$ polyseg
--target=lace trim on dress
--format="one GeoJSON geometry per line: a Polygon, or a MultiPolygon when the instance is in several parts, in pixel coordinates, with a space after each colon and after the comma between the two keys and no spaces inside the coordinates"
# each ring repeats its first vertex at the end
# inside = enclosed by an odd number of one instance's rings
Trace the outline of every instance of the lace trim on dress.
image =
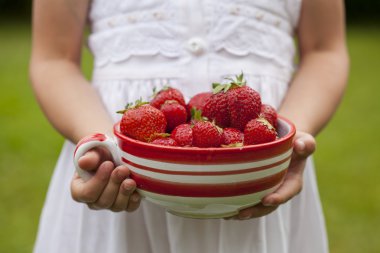
{"type": "Polygon", "coordinates": [[[214,9],[215,13],[212,20],[208,19],[211,44],[212,48],[217,51],[224,50],[234,55],[241,56],[252,54],[258,55],[272,60],[282,66],[289,66],[295,53],[295,47],[292,38],[289,34],[292,30],[290,23],[286,20],[272,14],[266,11],[261,10],[257,8],[233,4],[225,4],[221,3],[218,7],[214,9]]]}
{"type": "Polygon", "coordinates": [[[89,46],[95,57],[95,64],[97,67],[105,65],[110,62],[119,62],[125,60],[134,55],[139,56],[147,56],[160,54],[166,57],[178,57],[183,49],[179,39],[180,35],[185,30],[177,22],[173,21],[177,18],[174,10],[151,10],[147,11],[132,12],[125,14],[120,14],[112,17],[100,19],[92,24],[92,28],[93,32],[88,39],[89,46]]]}

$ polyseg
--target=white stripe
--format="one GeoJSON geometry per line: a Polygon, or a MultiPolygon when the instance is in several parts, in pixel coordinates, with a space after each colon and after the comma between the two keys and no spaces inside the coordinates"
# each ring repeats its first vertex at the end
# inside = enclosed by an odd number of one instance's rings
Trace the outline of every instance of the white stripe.
{"type": "Polygon", "coordinates": [[[221,175],[176,175],[166,174],[140,169],[133,166],[129,165],[130,170],[144,176],[150,177],[159,180],[169,181],[179,183],[194,183],[205,184],[209,183],[214,184],[218,184],[236,182],[241,182],[253,180],[258,179],[272,175],[280,172],[284,170],[288,167],[290,160],[288,160],[278,165],[268,169],[252,172],[239,174],[221,175]]]}
{"type": "Polygon", "coordinates": [[[218,218],[230,216],[237,213],[238,210],[251,206],[260,202],[263,197],[278,188],[279,185],[263,191],[250,194],[227,197],[187,197],[164,195],[141,190],[137,191],[149,201],[162,206],[166,208],[166,210],[177,215],[196,218],[218,218]]]}
{"type": "Polygon", "coordinates": [[[292,152],[292,148],[287,151],[277,156],[271,158],[253,162],[227,164],[196,165],[198,164],[181,164],[171,163],[156,161],[138,157],[127,153],[122,151],[122,157],[136,164],[148,167],[153,168],[164,170],[175,171],[190,171],[192,172],[197,171],[201,172],[208,171],[225,171],[246,169],[260,167],[272,164],[280,161],[290,156],[292,152]]]}

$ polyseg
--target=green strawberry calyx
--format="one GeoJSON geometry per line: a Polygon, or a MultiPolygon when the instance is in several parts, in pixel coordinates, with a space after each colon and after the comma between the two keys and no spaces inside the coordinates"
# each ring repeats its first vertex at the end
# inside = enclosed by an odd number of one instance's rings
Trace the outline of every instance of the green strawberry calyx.
{"type": "Polygon", "coordinates": [[[157,95],[163,91],[165,91],[171,88],[169,85],[164,85],[159,91],[156,86],[155,88],[154,86],[153,91],[153,95],[152,93],[151,98],[155,98],[157,95]]]}
{"type": "Polygon", "coordinates": [[[123,114],[127,111],[131,109],[136,109],[141,106],[146,104],[150,104],[148,103],[150,102],[142,101],[142,98],[139,99],[134,102],[136,103],[128,103],[123,110],[116,111],[118,112],[116,113],[123,114]]]}
{"type": "Polygon", "coordinates": [[[155,140],[155,139],[162,138],[167,138],[171,136],[171,134],[167,133],[155,133],[153,134],[149,136],[151,137],[146,138],[147,142],[151,142],[155,140]]]}
{"type": "Polygon", "coordinates": [[[191,119],[195,121],[208,121],[208,118],[203,116],[202,115],[202,110],[197,109],[194,107],[192,107],[190,112],[191,114],[191,119]]]}
{"type": "Polygon", "coordinates": [[[260,122],[267,127],[268,127],[269,130],[273,130],[271,129],[275,130],[275,129],[269,121],[264,118],[258,118],[257,121],[260,122]]]}
{"type": "Polygon", "coordinates": [[[235,142],[237,143],[233,143],[226,145],[227,144],[222,144],[221,147],[226,148],[239,147],[243,147],[243,142],[235,142]]]}
{"type": "Polygon", "coordinates": [[[240,75],[236,75],[234,79],[230,77],[225,78],[223,79],[230,81],[226,83],[214,83],[212,84],[213,90],[213,94],[216,94],[222,91],[224,92],[224,93],[228,91],[229,89],[234,88],[242,87],[246,85],[246,80],[244,79],[244,75],[242,71],[240,75]]]}

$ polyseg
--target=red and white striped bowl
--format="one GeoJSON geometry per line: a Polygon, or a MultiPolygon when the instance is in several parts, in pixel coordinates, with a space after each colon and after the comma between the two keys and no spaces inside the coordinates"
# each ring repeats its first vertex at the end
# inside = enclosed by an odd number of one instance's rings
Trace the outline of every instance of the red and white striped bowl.
{"type": "MultiPolygon", "coordinates": [[[[142,142],[125,136],[119,132],[119,124],[115,124],[114,131],[117,140],[118,154],[114,155],[114,159],[129,166],[131,173],[131,178],[136,181],[138,192],[148,200],[165,207],[169,212],[182,216],[197,218],[217,218],[230,216],[236,214],[238,210],[259,203],[265,195],[275,190],[282,181],[288,168],[292,152],[292,141],[295,134],[295,126],[288,120],[279,116],[278,125],[279,138],[273,142],[257,145],[229,148],[206,148],[161,146],[142,142]]],[[[85,143],[93,142],[94,136],[86,140],[81,141],[85,143]]],[[[96,139],[107,139],[108,137],[97,135],[96,139]]]]}

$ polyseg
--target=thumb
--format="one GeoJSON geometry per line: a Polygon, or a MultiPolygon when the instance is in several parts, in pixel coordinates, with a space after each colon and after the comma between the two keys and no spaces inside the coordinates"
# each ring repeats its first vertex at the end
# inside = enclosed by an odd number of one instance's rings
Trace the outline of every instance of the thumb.
{"type": "Polygon", "coordinates": [[[79,158],[78,163],[79,167],[83,169],[84,170],[90,171],[95,170],[105,161],[112,161],[112,157],[110,152],[107,149],[100,147],[89,150],[83,156],[79,158]]]}
{"type": "Polygon", "coordinates": [[[311,135],[307,133],[303,132],[300,132],[296,135],[293,146],[294,151],[293,153],[294,157],[292,158],[297,159],[304,159],[313,154],[316,148],[316,143],[315,138],[311,135]]]}

